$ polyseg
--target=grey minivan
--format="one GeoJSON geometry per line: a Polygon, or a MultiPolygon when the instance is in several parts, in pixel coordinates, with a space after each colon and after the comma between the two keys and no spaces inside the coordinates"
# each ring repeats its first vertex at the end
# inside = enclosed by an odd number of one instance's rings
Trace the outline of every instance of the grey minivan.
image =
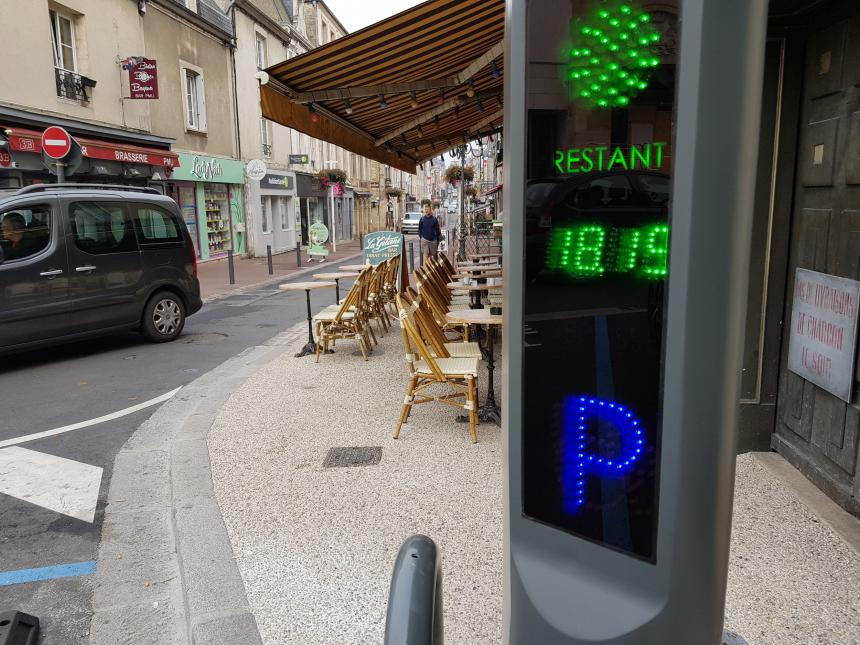
{"type": "Polygon", "coordinates": [[[153,342],[171,341],[181,334],[186,317],[202,308],[195,253],[191,239],[175,202],[154,189],[88,184],[37,184],[0,198],[0,353],[132,329],[136,329],[153,342]]]}

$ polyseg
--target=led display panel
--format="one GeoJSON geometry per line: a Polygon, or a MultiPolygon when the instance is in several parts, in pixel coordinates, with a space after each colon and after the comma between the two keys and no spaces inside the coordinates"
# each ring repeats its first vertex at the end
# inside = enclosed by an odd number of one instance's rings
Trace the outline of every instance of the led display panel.
{"type": "Polygon", "coordinates": [[[678,20],[671,2],[660,3],[660,11],[647,11],[637,2],[582,0],[566,3],[530,3],[528,21],[528,118],[524,303],[523,454],[523,512],[526,517],[648,562],[656,562],[660,456],[663,340],[669,260],[671,175],[678,20]],[[546,35],[559,32],[560,23],[564,33],[555,41],[546,35]]]}

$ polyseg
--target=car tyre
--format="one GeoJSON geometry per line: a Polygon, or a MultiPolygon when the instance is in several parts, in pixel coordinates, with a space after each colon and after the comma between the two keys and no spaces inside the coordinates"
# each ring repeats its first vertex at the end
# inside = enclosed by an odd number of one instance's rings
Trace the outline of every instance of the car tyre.
{"type": "Polygon", "coordinates": [[[172,341],[180,335],[184,327],[186,317],[184,304],[179,296],[169,291],[159,291],[150,298],[144,310],[141,328],[143,334],[150,342],[159,343],[172,341]]]}

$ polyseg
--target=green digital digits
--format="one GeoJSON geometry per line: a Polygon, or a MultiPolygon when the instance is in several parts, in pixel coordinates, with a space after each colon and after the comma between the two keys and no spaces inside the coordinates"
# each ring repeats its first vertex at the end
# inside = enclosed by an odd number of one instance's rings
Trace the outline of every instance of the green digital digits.
{"type": "Polygon", "coordinates": [[[622,227],[611,227],[590,223],[555,229],[552,234],[547,255],[547,269],[561,271],[576,277],[597,277],[606,273],[619,274],[631,273],[649,279],[663,279],[667,274],[669,228],[667,224],[657,223],[638,228],[622,227]]]}

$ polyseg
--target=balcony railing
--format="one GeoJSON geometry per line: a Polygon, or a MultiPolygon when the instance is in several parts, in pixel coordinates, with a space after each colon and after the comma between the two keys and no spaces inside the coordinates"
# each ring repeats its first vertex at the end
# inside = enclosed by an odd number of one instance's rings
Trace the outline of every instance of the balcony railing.
{"type": "Polygon", "coordinates": [[[267,157],[271,157],[272,155],[272,146],[271,144],[267,144],[263,143],[261,147],[262,147],[262,152],[263,156],[267,157]]]}
{"type": "Polygon", "coordinates": [[[59,68],[55,68],[55,75],[57,95],[63,98],[82,101],[90,101],[89,97],[86,89],[95,87],[96,83],[95,81],[79,74],[59,68]]]}

